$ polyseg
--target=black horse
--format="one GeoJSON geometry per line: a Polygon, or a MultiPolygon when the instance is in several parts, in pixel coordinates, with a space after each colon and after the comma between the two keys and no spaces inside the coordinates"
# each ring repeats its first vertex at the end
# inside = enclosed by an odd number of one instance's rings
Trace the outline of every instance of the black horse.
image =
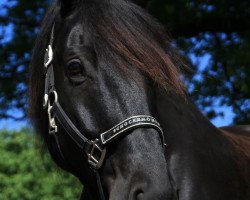
{"type": "Polygon", "coordinates": [[[78,177],[84,186],[84,192],[81,198],[87,200],[109,199],[114,200],[134,200],[138,199],[163,200],[179,199],[188,200],[250,200],[250,126],[230,127],[219,129],[213,126],[190,101],[180,80],[180,68],[183,64],[167,38],[165,29],[143,10],[132,2],[124,0],[58,0],[51,7],[45,17],[34,49],[30,72],[30,116],[37,130],[43,137],[53,159],[60,167],[78,177]]]}

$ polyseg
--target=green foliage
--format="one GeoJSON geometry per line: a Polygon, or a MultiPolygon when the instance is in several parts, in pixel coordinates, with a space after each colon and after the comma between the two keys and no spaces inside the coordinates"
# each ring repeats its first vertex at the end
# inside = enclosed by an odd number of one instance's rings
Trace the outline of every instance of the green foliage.
{"type": "Polygon", "coordinates": [[[18,132],[11,132],[4,130],[0,132],[0,200],[50,200],[75,199],[79,198],[81,190],[81,186],[76,179],[72,177],[67,173],[59,172],[57,167],[56,167],[51,159],[47,156],[42,157],[36,147],[34,135],[28,130],[24,129],[18,132]]]}

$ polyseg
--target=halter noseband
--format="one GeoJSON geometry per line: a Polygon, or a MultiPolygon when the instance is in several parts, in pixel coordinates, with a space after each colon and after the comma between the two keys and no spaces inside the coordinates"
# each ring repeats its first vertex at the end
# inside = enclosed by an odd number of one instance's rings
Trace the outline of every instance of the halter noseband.
{"type": "Polygon", "coordinates": [[[105,159],[106,151],[106,146],[126,134],[130,131],[139,128],[153,128],[157,130],[161,137],[162,143],[165,149],[166,145],[167,146],[164,139],[164,135],[159,123],[155,118],[151,116],[143,115],[133,116],[119,123],[109,130],[105,132],[101,133],[99,137],[92,140],[90,140],[84,136],[69,118],[61,106],[59,102],[59,98],[55,88],[54,74],[53,63],[53,53],[54,31],[54,24],[52,30],[48,47],[46,50],[44,66],[45,84],[45,88],[43,104],[43,108],[48,110],[47,111],[49,123],[49,134],[55,139],[57,146],[58,151],[62,160],[66,162],[60,147],[61,147],[57,135],[58,129],[56,121],[59,122],[60,125],[66,132],[78,147],[82,149],[86,154],[88,159],[88,163],[91,168],[96,174],[97,182],[101,200],[106,200],[104,195],[98,170],[102,165],[105,159]]]}

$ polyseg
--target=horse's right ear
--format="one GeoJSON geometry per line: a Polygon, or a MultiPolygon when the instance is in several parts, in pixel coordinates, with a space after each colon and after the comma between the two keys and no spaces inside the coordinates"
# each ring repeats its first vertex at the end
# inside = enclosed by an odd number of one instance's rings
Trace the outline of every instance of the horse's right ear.
{"type": "Polygon", "coordinates": [[[78,3],[80,3],[81,0],[59,0],[59,1],[61,4],[61,14],[62,16],[66,16],[76,7],[78,3]]]}

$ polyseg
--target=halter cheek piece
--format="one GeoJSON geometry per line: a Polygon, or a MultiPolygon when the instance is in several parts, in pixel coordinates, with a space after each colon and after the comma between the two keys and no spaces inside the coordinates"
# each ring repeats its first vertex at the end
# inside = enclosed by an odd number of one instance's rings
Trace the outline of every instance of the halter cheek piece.
{"type": "Polygon", "coordinates": [[[101,133],[99,137],[92,140],[90,140],[84,136],[84,133],[81,133],[69,118],[61,106],[59,102],[59,98],[55,88],[54,74],[53,63],[53,48],[52,50],[54,39],[54,26],[53,26],[48,47],[45,54],[44,72],[45,78],[45,88],[43,104],[43,108],[47,109],[49,125],[49,134],[54,137],[56,142],[58,151],[62,160],[66,162],[60,147],[60,144],[57,135],[58,129],[56,121],[57,123],[58,121],[60,125],[66,132],[78,147],[82,149],[86,154],[88,159],[88,163],[91,169],[95,172],[100,195],[100,199],[105,200],[105,196],[104,195],[98,170],[102,165],[105,159],[106,151],[106,146],[111,143],[115,141],[122,136],[127,134],[130,131],[139,128],[153,128],[157,130],[161,137],[162,143],[165,149],[166,146],[163,133],[159,123],[155,118],[150,116],[144,115],[133,116],[119,123],[109,130],[103,133],[101,133]]]}

